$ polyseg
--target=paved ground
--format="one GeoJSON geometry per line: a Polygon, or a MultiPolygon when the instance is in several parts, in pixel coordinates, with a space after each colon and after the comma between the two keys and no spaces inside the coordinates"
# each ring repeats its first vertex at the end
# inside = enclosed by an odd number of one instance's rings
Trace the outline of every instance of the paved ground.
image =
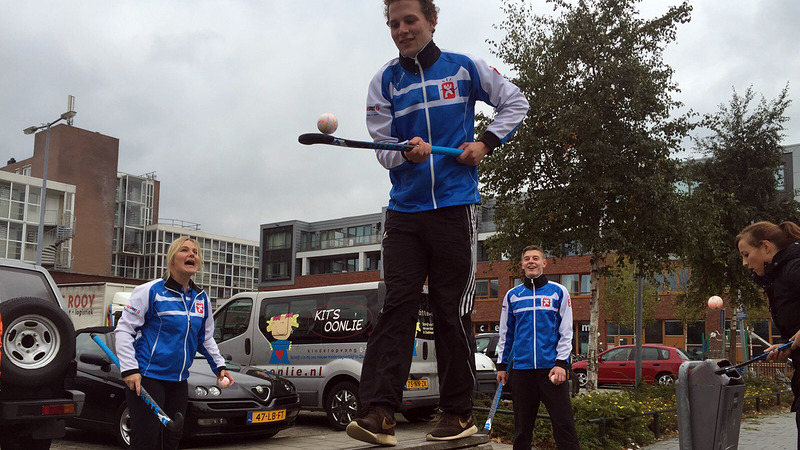
{"type": "MultiPolygon", "coordinates": [[[[738,444],[738,448],[744,450],[754,449],[785,450],[793,450],[797,448],[797,434],[794,414],[787,411],[776,414],[771,414],[745,420],[741,424],[738,444]]],[[[679,450],[679,439],[675,437],[642,448],[648,450],[679,450]]]]}
{"type": "MultiPolygon", "coordinates": [[[[271,439],[242,439],[231,442],[223,440],[208,440],[204,442],[192,444],[189,448],[254,450],[275,449],[300,450],[320,450],[349,449],[361,447],[358,441],[351,440],[344,432],[333,432],[324,424],[324,414],[303,412],[298,420],[298,426],[283,431],[271,439]]],[[[794,414],[786,412],[761,416],[743,421],[740,428],[738,448],[744,450],[754,449],[785,450],[793,450],[797,448],[796,442],[797,436],[794,414]]],[[[112,438],[68,428],[68,435],[63,439],[55,440],[51,448],[55,450],[108,450],[117,448],[112,438]]],[[[398,415],[397,437],[399,442],[421,439],[432,425],[428,424],[408,424],[398,415]]],[[[642,448],[648,450],[679,450],[679,442],[677,437],[673,437],[642,448]]],[[[493,450],[511,450],[512,445],[492,443],[493,450]]]]}
{"type": "MultiPolygon", "coordinates": [[[[348,437],[345,432],[335,432],[328,427],[324,413],[302,411],[295,426],[280,432],[270,439],[205,439],[200,442],[191,442],[181,448],[203,449],[252,450],[282,449],[291,450],[331,450],[360,448],[366,445],[348,437]]],[[[105,435],[68,428],[65,438],[52,441],[51,450],[109,450],[118,448],[113,438],[105,435]]],[[[399,413],[396,417],[397,422],[396,435],[399,443],[417,441],[424,438],[428,431],[434,426],[430,423],[408,423],[399,413]]],[[[491,443],[493,450],[512,450],[512,445],[491,443]]]]}

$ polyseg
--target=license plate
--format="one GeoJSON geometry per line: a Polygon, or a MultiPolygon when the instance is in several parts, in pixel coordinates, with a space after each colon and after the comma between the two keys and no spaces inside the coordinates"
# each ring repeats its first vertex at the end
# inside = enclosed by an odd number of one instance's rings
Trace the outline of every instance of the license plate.
{"type": "Polygon", "coordinates": [[[406,390],[415,390],[428,389],[428,379],[408,379],[406,385],[406,390]]]}
{"type": "Polygon", "coordinates": [[[248,413],[248,423],[262,423],[280,421],[286,419],[286,409],[281,410],[267,411],[253,411],[248,413]]]}

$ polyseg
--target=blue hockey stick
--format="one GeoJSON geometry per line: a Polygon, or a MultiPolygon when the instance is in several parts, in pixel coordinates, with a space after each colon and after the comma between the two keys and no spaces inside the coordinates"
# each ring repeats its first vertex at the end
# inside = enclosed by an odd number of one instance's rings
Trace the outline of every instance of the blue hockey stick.
{"type": "MultiPolygon", "coordinates": [[[[148,393],[142,385],[140,393],[140,396],[143,400],[157,417],[160,422],[170,431],[175,432],[182,429],[184,419],[181,413],[176,414],[175,420],[171,419],[159,406],[149,393],[148,393]]],[[[113,352],[97,334],[93,333],[91,335],[92,338],[118,368],[120,367],[119,360],[117,356],[113,352]]]]}

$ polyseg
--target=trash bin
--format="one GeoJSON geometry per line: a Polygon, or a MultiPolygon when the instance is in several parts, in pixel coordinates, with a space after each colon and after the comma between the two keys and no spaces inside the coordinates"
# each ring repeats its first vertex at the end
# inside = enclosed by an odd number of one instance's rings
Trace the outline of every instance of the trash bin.
{"type": "Polygon", "coordinates": [[[711,360],[703,361],[686,361],[680,366],[678,379],[676,383],[676,396],[680,450],[720,450],[737,449],[745,392],[745,384],[740,374],[734,370],[721,374],[715,373],[718,369],[732,365],[727,361],[715,363],[711,360]]]}

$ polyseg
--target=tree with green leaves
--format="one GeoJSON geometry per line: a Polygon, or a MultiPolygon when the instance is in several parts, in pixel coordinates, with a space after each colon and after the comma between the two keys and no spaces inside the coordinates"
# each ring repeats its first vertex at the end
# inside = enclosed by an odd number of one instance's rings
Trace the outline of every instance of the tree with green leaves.
{"type": "MultiPolygon", "coordinates": [[[[616,266],[610,269],[607,274],[601,296],[604,300],[603,311],[606,317],[610,320],[631,329],[635,329],[636,308],[638,293],[638,279],[635,273],[635,268],[631,263],[620,266],[616,266]]],[[[643,280],[642,300],[643,310],[643,321],[647,322],[653,319],[655,308],[660,300],[655,286],[651,280],[643,280]]]]}
{"type": "Polygon", "coordinates": [[[797,221],[800,216],[793,192],[782,192],[779,185],[788,174],[783,174],[783,125],[788,119],[785,112],[790,103],[787,85],[774,100],[768,101],[763,97],[753,106],[755,95],[751,86],[741,96],[734,90],[729,104],[720,104],[718,112],[705,115],[701,123],[706,133],[704,137],[696,139],[696,148],[704,159],[687,164],[687,180],[691,190],[686,197],[687,213],[686,222],[690,235],[681,251],[681,259],[691,270],[691,288],[682,299],[690,309],[703,309],[708,298],[713,295],[727,296],[728,311],[735,311],[741,307],[752,308],[763,306],[764,298],[761,290],[750,279],[750,273],[742,266],[741,257],[734,245],[735,237],[746,225],[763,220],[779,223],[785,220],[797,221]]]}
{"type": "Polygon", "coordinates": [[[538,243],[556,257],[575,252],[591,255],[589,369],[589,388],[596,386],[598,324],[599,320],[598,281],[605,267],[632,261],[640,275],[657,273],[676,244],[678,199],[675,188],[677,162],[673,157],[689,127],[687,117],[671,117],[682,104],[671,97],[679,90],[672,80],[673,71],[661,58],[665,46],[675,39],[677,24],[689,22],[691,9],[687,2],[667,9],[664,15],[648,20],[639,17],[636,0],[553,0],[554,15],[536,15],[527,3],[505,0],[506,19],[498,27],[508,33],[500,43],[493,42],[496,54],[518,73],[513,82],[525,92],[531,105],[528,117],[510,142],[482,163],[483,194],[496,199],[495,218],[498,232],[487,244],[490,254],[497,259],[503,254],[518,255],[526,244],[538,243]]]}

